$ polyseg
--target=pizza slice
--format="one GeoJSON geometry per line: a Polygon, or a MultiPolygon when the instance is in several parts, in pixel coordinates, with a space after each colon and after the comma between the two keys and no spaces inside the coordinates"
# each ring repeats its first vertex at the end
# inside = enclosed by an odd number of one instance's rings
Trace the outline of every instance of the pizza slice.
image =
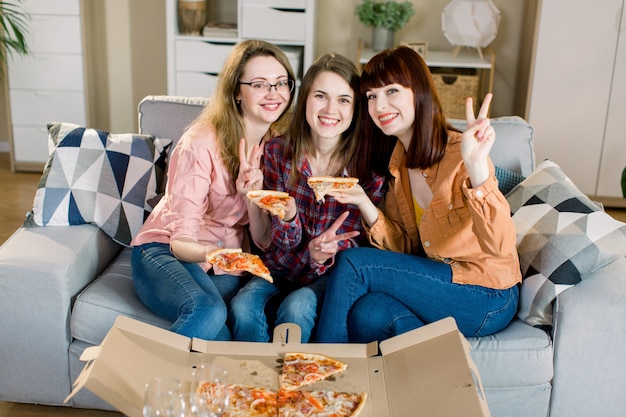
{"type": "Polygon", "coordinates": [[[288,390],[293,390],[312,383],[326,379],[330,376],[345,371],[348,365],[326,355],[313,353],[285,353],[280,376],[280,382],[281,388],[288,390]]]}
{"type": "MultiPolygon", "coordinates": [[[[278,414],[277,401],[277,393],[267,389],[231,383],[227,385],[227,396],[226,405],[222,417],[276,417],[278,414]]],[[[221,384],[217,384],[212,382],[205,382],[198,386],[198,394],[203,395],[209,405],[213,398],[213,391],[221,389],[221,384]]]]}
{"type": "Polygon", "coordinates": [[[328,390],[306,391],[297,390],[293,391],[281,389],[277,394],[278,412],[278,417],[325,417],[329,416],[340,417],[355,417],[361,412],[364,407],[367,396],[366,392],[359,393],[361,394],[340,392],[328,390]]]}
{"type": "Polygon", "coordinates": [[[290,197],[288,193],[284,192],[269,190],[250,190],[246,195],[248,199],[260,207],[270,212],[271,214],[276,215],[282,220],[284,218],[286,205],[290,197]]]}
{"type": "Polygon", "coordinates": [[[313,189],[315,195],[316,201],[325,201],[324,197],[328,192],[346,190],[355,186],[358,182],[358,178],[350,177],[315,176],[310,176],[307,181],[308,185],[313,189]]]}
{"type": "Polygon", "coordinates": [[[221,248],[209,252],[206,256],[206,261],[215,265],[225,272],[233,272],[246,271],[252,274],[273,283],[273,279],[269,270],[258,255],[244,252],[239,248],[221,248]]]}

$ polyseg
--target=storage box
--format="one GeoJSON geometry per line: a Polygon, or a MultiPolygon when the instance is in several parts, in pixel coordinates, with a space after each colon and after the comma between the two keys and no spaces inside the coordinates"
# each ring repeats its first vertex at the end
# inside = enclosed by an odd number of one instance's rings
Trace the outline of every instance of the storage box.
{"type": "Polygon", "coordinates": [[[289,351],[323,353],[345,362],[348,366],[346,371],[327,380],[310,385],[306,389],[327,389],[350,392],[366,391],[368,395],[361,417],[424,417],[490,416],[478,373],[469,355],[469,344],[459,332],[454,319],[448,318],[381,342],[379,354],[377,344],[300,344],[300,329],[293,324],[281,325],[274,331],[274,343],[219,342],[188,338],[120,315],[100,346],[85,349],[82,357],[87,363],[77,380],[69,399],[82,388],[87,388],[129,417],[141,417],[145,383],[154,376],[174,376],[183,381],[189,380],[192,366],[201,362],[216,362],[228,369],[229,381],[274,389],[278,389],[281,354],[289,351]]]}
{"type": "Polygon", "coordinates": [[[477,70],[472,68],[431,68],[431,71],[436,90],[445,114],[448,118],[465,119],[465,102],[467,97],[472,97],[474,102],[474,108],[475,112],[478,101],[479,83],[479,76],[477,70]]]}

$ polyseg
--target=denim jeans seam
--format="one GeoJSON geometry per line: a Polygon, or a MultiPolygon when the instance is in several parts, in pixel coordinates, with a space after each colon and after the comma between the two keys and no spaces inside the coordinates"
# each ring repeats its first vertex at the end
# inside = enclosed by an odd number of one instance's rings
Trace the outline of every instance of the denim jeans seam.
{"type": "Polygon", "coordinates": [[[511,292],[513,290],[511,289],[499,291],[498,295],[501,297],[505,291],[507,295],[506,298],[506,303],[503,304],[502,307],[496,310],[492,310],[486,313],[480,327],[476,330],[475,337],[480,337],[482,329],[488,324],[491,318],[498,315],[507,310],[513,301],[511,292]]]}

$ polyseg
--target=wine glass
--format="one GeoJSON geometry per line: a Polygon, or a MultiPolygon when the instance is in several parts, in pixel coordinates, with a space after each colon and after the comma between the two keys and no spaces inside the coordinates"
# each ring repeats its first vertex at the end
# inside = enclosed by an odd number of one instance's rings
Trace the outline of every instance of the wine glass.
{"type": "Polygon", "coordinates": [[[146,384],[143,409],[142,408],[143,417],[178,417],[185,416],[184,411],[184,407],[181,403],[181,383],[178,379],[171,377],[155,377],[146,384]]]}
{"type": "Polygon", "coordinates": [[[201,363],[195,366],[192,375],[191,393],[190,394],[193,415],[199,417],[218,417],[223,414],[228,404],[227,370],[214,364],[201,363]]]}

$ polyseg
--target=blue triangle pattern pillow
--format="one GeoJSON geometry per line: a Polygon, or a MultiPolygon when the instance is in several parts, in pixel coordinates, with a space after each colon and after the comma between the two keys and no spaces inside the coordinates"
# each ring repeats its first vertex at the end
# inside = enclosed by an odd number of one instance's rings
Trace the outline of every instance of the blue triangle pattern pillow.
{"type": "Polygon", "coordinates": [[[168,149],[172,142],[170,138],[156,138],[150,135],[130,134],[114,134],[104,131],[86,128],[70,123],[53,122],[48,124],[48,142],[51,152],[35,195],[33,207],[33,222],[39,226],[63,226],[94,223],[115,241],[127,246],[140,228],[151,208],[148,201],[154,198],[164,177],[168,149]]]}

